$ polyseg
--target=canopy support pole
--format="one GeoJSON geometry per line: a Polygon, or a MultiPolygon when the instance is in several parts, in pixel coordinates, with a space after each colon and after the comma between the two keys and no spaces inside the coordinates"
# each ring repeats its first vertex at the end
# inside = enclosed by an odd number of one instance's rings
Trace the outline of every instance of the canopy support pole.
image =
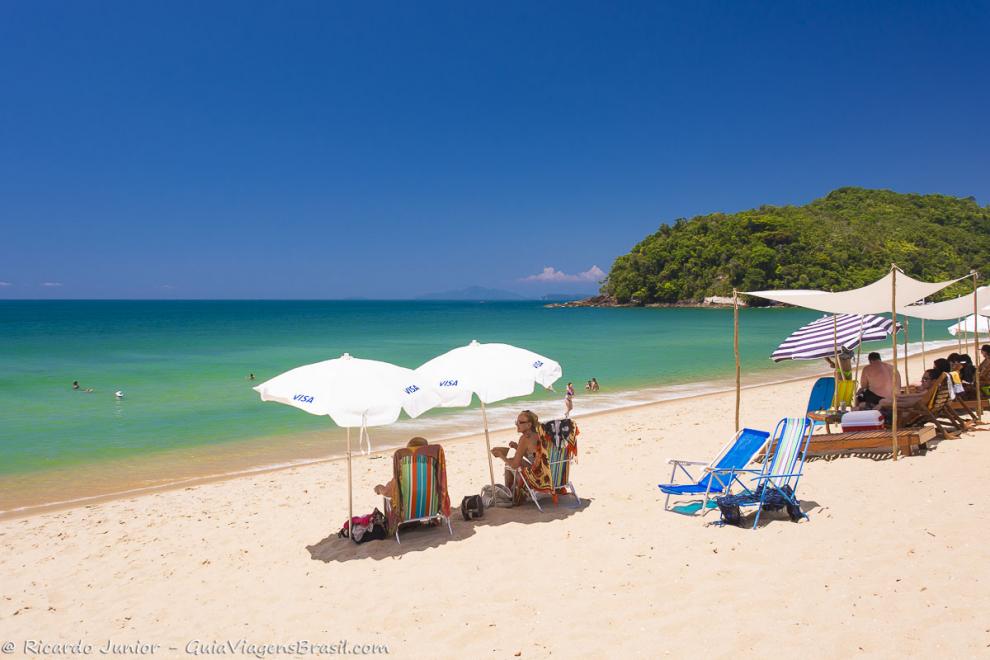
{"type": "Polygon", "coordinates": [[[733,288],[733,306],[734,328],[733,338],[735,362],[736,389],[735,406],[735,431],[738,432],[740,427],[740,402],[741,388],[740,365],[739,340],[739,321],[738,298],[738,291],[733,288]]]}
{"type": "Polygon", "coordinates": [[[908,348],[909,342],[909,318],[905,315],[904,320],[905,343],[904,352],[904,369],[905,373],[904,378],[904,383],[910,383],[908,368],[908,362],[909,352],[908,348]]]}
{"type": "Polygon", "coordinates": [[[925,369],[927,364],[926,354],[925,347],[925,319],[921,319],[921,341],[922,363],[922,368],[925,369]]]}
{"type": "Polygon", "coordinates": [[[351,438],[350,436],[351,428],[347,427],[346,431],[347,439],[347,473],[348,495],[349,504],[348,505],[348,536],[354,542],[353,531],[353,505],[352,482],[352,461],[351,438]]]}
{"type": "Polygon", "coordinates": [[[957,338],[957,352],[962,354],[962,334],[964,333],[964,329],[962,326],[962,319],[961,317],[957,319],[957,323],[959,327],[959,329],[956,334],[957,338]]]}
{"type": "MultiPolygon", "coordinates": [[[[978,310],[977,283],[978,273],[974,270],[972,274],[973,286],[974,324],[974,340],[973,353],[977,367],[980,361],[979,334],[978,322],[979,318],[978,310]]],[[[982,422],[982,406],[981,385],[979,377],[979,368],[977,368],[974,381],[977,395],[977,411],[978,419],[982,422]]]]}
{"type": "Polygon", "coordinates": [[[892,264],[891,269],[892,278],[891,282],[892,286],[892,305],[891,310],[893,326],[891,336],[892,336],[893,362],[894,367],[891,378],[892,406],[892,417],[891,421],[892,435],[892,460],[896,461],[898,457],[897,428],[897,397],[898,393],[897,386],[897,347],[896,326],[897,322],[896,309],[896,275],[897,269],[895,264],[892,264]]]}
{"type": "Polygon", "coordinates": [[[492,491],[492,506],[495,506],[496,499],[496,495],[493,464],[492,459],[491,446],[486,409],[484,401],[481,401],[481,410],[482,414],[488,461],[492,491]]]}

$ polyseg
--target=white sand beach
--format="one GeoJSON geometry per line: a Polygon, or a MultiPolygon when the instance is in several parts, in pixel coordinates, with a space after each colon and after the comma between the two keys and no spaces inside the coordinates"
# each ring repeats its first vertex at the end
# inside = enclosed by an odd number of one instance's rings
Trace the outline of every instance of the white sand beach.
{"type": "MultiPolygon", "coordinates": [[[[394,657],[651,657],[704,652],[707,657],[805,656],[818,658],[927,656],[964,657],[987,654],[990,643],[990,552],[986,541],[990,512],[983,497],[990,443],[982,430],[940,444],[925,455],[892,460],[852,457],[809,461],[798,493],[811,520],[792,524],[783,513],[767,515],[759,530],[708,526],[699,518],[665,512],[657,484],[670,476],[669,457],[708,459],[733,432],[733,393],[722,393],[584,417],[576,404],[581,460],[572,473],[582,504],[575,509],[562,504],[541,514],[532,506],[488,511],[483,519],[468,524],[455,514],[453,529],[411,529],[401,539],[355,545],[334,535],[347,515],[345,462],[336,461],[156,493],[0,522],[0,642],[12,643],[15,658],[29,642],[92,644],[157,644],[156,657],[186,657],[214,645],[245,644],[380,644],[394,657]]],[[[770,430],[780,417],[803,413],[811,380],[743,391],[742,424],[770,430]]],[[[478,490],[488,479],[483,437],[445,444],[452,503],[478,490]]],[[[355,512],[382,506],[371,487],[389,477],[389,461],[361,456],[355,459],[355,512]]],[[[492,439],[502,445],[512,438],[502,431],[492,439]]]]}

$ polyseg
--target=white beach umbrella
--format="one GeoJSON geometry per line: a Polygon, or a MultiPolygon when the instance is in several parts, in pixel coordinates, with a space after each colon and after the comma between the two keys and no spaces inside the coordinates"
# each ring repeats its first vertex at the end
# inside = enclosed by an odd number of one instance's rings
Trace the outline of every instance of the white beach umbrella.
{"type": "Polygon", "coordinates": [[[387,425],[395,422],[403,409],[412,418],[441,403],[439,392],[411,370],[385,362],[355,358],[345,353],[341,357],[294,368],[254,387],[264,401],[274,401],[295,407],[315,415],[327,415],[338,425],[347,429],[349,520],[353,519],[350,428],[360,428],[363,437],[367,427],[387,425]]]}
{"type": "Polygon", "coordinates": [[[416,372],[426,383],[437,388],[442,399],[441,407],[460,407],[469,405],[474,394],[478,396],[481,406],[492,487],[494,495],[494,474],[486,410],[484,405],[510,398],[532,394],[537,383],[548,388],[562,375],[561,366],[555,361],[528,350],[503,343],[481,343],[473,340],[469,345],[456,348],[421,365],[416,372]]]}
{"type": "MultiPolygon", "coordinates": [[[[973,335],[974,331],[974,315],[971,314],[960,322],[949,327],[948,331],[951,335],[955,336],[961,333],[973,335]]],[[[987,335],[990,331],[990,320],[987,316],[980,315],[975,325],[975,329],[982,335],[987,335]]]]}

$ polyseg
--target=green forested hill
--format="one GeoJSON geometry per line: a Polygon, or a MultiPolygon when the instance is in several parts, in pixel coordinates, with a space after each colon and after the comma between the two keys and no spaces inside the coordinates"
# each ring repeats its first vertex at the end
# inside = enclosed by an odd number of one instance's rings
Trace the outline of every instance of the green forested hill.
{"type": "MultiPolygon", "coordinates": [[[[914,278],[935,281],[961,276],[973,268],[981,272],[981,283],[990,280],[990,207],[980,207],[973,198],[957,198],[941,195],[901,194],[886,190],[842,188],[804,206],[762,207],[729,215],[717,213],[665,225],[616,260],[601,290],[619,303],[658,303],[699,302],[707,295],[730,295],[734,287],[740,290],[803,288],[840,291],[865,285],[886,274],[892,262],[914,278]]],[[[958,284],[945,291],[939,299],[965,294],[966,286],[958,284]]],[[[768,304],[754,297],[750,304],[768,304]]]]}

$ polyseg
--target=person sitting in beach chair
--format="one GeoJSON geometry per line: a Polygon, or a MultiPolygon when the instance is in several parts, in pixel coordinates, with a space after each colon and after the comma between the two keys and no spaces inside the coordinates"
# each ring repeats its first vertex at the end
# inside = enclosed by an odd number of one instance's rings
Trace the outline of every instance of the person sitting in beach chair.
{"type": "Polygon", "coordinates": [[[517,419],[517,428],[521,432],[520,443],[509,443],[516,451],[513,457],[507,457],[508,448],[494,448],[492,454],[506,461],[506,485],[513,491],[513,505],[519,505],[529,497],[541,512],[540,495],[550,495],[556,506],[558,494],[570,494],[574,496],[576,505],[580,502],[570,477],[570,462],[577,457],[577,436],[579,432],[577,425],[571,419],[555,420],[541,425],[532,411],[523,411],[517,419]]]}
{"type": "Polygon", "coordinates": [[[430,445],[424,438],[416,437],[409,441],[406,448],[398,449],[393,456],[393,478],[388,484],[375,486],[375,492],[384,496],[385,515],[389,534],[394,534],[397,542],[401,542],[399,536],[399,527],[408,523],[422,523],[439,524],[446,521],[451,536],[450,510],[444,450],[440,445],[430,445]]]}
{"type": "Polygon", "coordinates": [[[496,447],[491,450],[492,455],[502,459],[506,463],[504,476],[505,484],[509,489],[513,491],[516,474],[516,470],[524,466],[530,467],[534,464],[540,443],[539,431],[540,427],[538,416],[531,411],[525,410],[520,412],[515,423],[516,429],[520,434],[518,441],[510,442],[508,447],[496,447]],[[513,456],[507,456],[510,449],[514,450],[513,456]]]}

